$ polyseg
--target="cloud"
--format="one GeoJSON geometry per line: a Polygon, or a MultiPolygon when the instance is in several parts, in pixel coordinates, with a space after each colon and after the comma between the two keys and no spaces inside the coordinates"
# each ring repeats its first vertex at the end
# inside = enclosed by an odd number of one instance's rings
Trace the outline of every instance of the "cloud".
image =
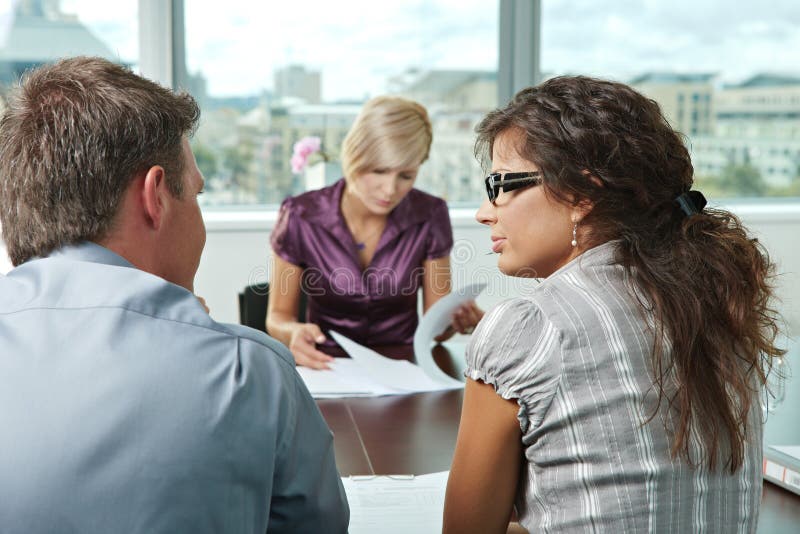
{"type": "Polygon", "coordinates": [[[543,70],[551,73],[580,72],[624,79],[642,72],[652,70],[664,71],[717,72],[724,79],[738,79],[766,70],[777,70],[800,73],[800,55],[788,52],[798,49],[800,30],[800,4],[792,0],[778,0],[768,3],[738,3],[734,8],[729,1],[716,0],[632,1],[603,2],[554,0],[543,3],[541,56],[543,70]]]}
{"type": "MultiPolygon", "coordinates": [[[[411,67],[447,69],[497,69],[499,2],[484,0],[425,0],[376,2],[372,0],[308,0],[304,2],[253,2],[249,0],[226,0],[222,2],[185,2],[187,64],[192,73],[203,72],[211,95],[253,95],[272,87],[274,69],[290,64],[302,64],[322,71],[323,95],[326,99],[360,98],[385,91],[386,79],[411,67]]],[[[774,0],[768,3],[739,3],[734,7],[729,0],[616,0],[608,3],[591,0],[548,0],[542,3],[541,67],[544,72],[602,75],[624,80],[645,71],[717,72],[725,80],[737,80],[765,70],[800,73],[800,3],[795,0],[774,0]]],[[[105,0],[62,0],[62,10],[75,14],[126,60],[138,57],[137,2],[120,2],[110,11],[105,0]]]]}
{"type": "Polygon", "coordinates": [[[290,3],[254,3],[241,0],[227,0],[224,12],[211,2],[186,2],[187,63],[192,72],[201,72],[207,77],[210,94],[252,94],[272,85],[272,71],[293,62],[323,71],[323,96],[327,99],[359,98],[385,91],[385,79],[410,67],[497,69],[497,7],[496,3],[477,0],[418,0],[411,2],[374,2],[370,1],[304,2],[299,7],[290,3]]]}

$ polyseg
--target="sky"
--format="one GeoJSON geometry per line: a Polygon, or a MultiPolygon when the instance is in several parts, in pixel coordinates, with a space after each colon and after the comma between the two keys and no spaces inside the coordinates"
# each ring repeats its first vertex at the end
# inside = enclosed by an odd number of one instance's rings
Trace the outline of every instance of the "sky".
{"type": "MultiPolygon", "coordinates": [[[[272,87],[273,69],[290,64],[302,64],[321,71],[324,100],[358,99],[386,91],[386,80],[409,68],[497,70],[498,2],[494,0],[307,0],[299,2],[234,0],[216,1],[185,0],[187,62],[190,72],[204,74],[211,96],[250,96],[272,87]]],[[[542,0],[541,71],[552,74],[581,73],[626,80],[645,71],[708,72],[719,74],[719,81],[736,82],[763,71],[800,75],[800,0],[781,0],[733,3],[729,0],[542,0]]],[[[62,11],[74,13],[126,61],[137,63],[137,1],[119,0],[110,10],[108,0],[62,0],[62,11]]]]}

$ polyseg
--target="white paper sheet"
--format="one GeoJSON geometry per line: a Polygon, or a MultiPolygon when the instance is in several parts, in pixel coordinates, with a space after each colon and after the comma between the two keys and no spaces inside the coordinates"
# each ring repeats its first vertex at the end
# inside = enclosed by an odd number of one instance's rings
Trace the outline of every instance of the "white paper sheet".
{"type": "MultiPolygon", "coordinates": [[[[442,371],[434,361],[432,355],[431,346],[434,342],[434,338],[440,334],[451,324],[453,314],[458,307],[470,300],[474,300],[486,287],[487,283],[477,283],[467,285],[452,292],[435,303],[423,316],[416,330],[413,343],[416,362],[428,375],[444,383],[459,382],[442,371]]],[[[464,357],[461,353],[455,357],[464,357]]]]}
{"type": "Polygon", "coordinates": [[[332,398],[381,395],[394,393],[395,392],[373,382],[360,370],[360,366],[354,360],[343,358],[338,358],[333,362],[329,364],[330,370],[319,370],[298,366],[297,370],[314,398],[332,398]]]}
{"type": "MultiPolygon", "coordinates": [[[[398,394],[461,388],[463,383],[448,377],[446,381],[431,377],[420,367],[405,360],[397,360],[385,357],[370,349],[361,345],[334,331],[330,331],[331,336],[348,354],[357,365],[357,372],[371,383],[378,384],[390,393],[398,394]]],[[[388,394],[384,392],[375,394],[388,394]]]]}
{"type": "Polygon", "coordinates": [[[412,533],[416,534],[441,533],[445,492],[449,471],[415,476],[342,477],[351,511],[349,534],[405,534],[412,533]]]}

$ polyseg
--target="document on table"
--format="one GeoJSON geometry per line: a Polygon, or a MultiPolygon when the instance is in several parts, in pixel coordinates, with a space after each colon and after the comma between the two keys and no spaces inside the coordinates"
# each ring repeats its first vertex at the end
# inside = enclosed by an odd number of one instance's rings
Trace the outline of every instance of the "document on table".
{"type": "Polygon", "coordinates": [[[327,398],[392,395],[463,388],[463,383],[449,377],[445,380],[431,377],[420,367],[406,360],[397,360],[385,357],[370,349],[359,344],[332,330],[329,334],[352,358],[337,358],[329,365],[331,370],[316,370],[299,366],[297,370],[314,398],[327,398]]]}
{"type": "MultiPolygon", "coordinates": [[[[329,364],[330,370],[317,370],[304,367],[297,367],[298,372],[314,398],[362,397],[403,394],[450,389],[464,386],[458,382],[456,386],[438,383],[426,375],[420,368],[409,362],[392,360],[359,345],[363,351],[373,352],[365,357],[360,349],[352,349],[351,355],[355,355],[352,359],[340,358],[329,364]],[[375,361],[369,362],[368,357],[374,357],[375,361]],[[379,357],[387,362],[377,361],[379,357]]],[[[335,337],[340,335],[331,332],[335,337]]]]}
{"type": "Polygon", "coordinates": [[[420,475],[400,475],[365,477],[343,477],[343,483],[350,506],[351,515],[349,530],[349,534],[376,533],[386,534],[429,533],[441,533],[445,492],[449,471],[420,475]]]}
{"type": "Polygon", "coordinates": [[[372,396],[392,393],[373,382],[360,371],[360,367],[354,360],[343,358],[336,358],[330,365],[330,370],[319,370],[298,366],[297,370],[309,390],[314,398],[328,398],[372,396]]]}
{"type": "Polygon", "coordinates": [[[431,349],[434,337],[442,333],[451,322],[453,313],[462,304],[477,297],[485,287],[485,283],[466,285],[447,295],[435,303],[422,318],[414,336],[415,364],[408,361],[388,358],[334,331],[328,332],[352,359],[337,358],[330,364],[331,370],[316,370],[298,366],[298,372],[314,398],[331,398],[403,394],[463,388],[463,382],[449,376],[440,369],[433,359],[431,349]]]}

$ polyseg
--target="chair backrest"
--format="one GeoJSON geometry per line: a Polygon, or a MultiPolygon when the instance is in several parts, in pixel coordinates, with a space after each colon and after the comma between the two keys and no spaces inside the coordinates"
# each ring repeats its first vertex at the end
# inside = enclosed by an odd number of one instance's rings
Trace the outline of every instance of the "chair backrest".
{"type": "MultiPolygon", "coordinates": [[[[269,294],[269,284],[266,282],[249,285],[244,290],[238,294],[239,308],[240,324],[265,332],[266,328],[267,309],[269,294]]],[[[306,322],[306,295],[304,291],[301,291],[298,313],[298,318],[300,322],[306,322]]]]}

